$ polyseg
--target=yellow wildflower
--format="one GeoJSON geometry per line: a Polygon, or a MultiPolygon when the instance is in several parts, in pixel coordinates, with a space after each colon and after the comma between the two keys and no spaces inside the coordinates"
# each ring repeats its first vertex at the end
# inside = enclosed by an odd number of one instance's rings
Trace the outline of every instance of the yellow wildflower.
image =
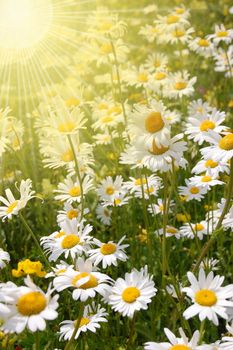
{"type": "Polygon", "coordinates": [[[35,275],[39,277],[43,277],[47,274],[45,273],[47,272],[43,271],[43,266],[41,262],[40,261],[36,261],[34,262],[29,259],[25,259],[27,260],[21,261],[18,264],[17,270],[15,269],[12,270],[12,273],[13,277],[21,277],[27,275],[35,275]]]}

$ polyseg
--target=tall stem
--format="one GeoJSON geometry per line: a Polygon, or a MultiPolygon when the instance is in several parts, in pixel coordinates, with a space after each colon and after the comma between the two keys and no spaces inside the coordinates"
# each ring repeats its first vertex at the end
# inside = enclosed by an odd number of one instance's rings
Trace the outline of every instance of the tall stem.
{"type": "Polygon", "coordinates": [[[34,241],[40,253],[43,257],[47,266],[50,267],[50,264],[41,247],[37,239],[37,238],[32,230],[25,219],[21,213],[19,213],[19,216],[26,230],[27,230],[31,237],[34,241]]]}
{"type": "Polygon", "coordinates": [[[70,135],[66,135],[68,136],[68,140],[73,154],[75,164],[75,168],[76,174],[78,178],[80,187],[81,197],[81,220],[82,220],[84,212],[84,195],[83,191],[82,180],[79,168],[78,162],[75,151],[71,136],[70,135]]]}

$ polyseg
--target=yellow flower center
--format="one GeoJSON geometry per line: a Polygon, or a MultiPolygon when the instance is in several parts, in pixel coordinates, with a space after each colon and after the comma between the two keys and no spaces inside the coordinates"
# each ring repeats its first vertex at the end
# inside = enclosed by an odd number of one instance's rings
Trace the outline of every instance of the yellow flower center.
{"type": "Polygon", "coordinates": [[[112,243],[105,243],[107,244],[103,244],[100,249],[100,252],[104,255],[110,255],[114,253],[115,253],[116,249],[116,244],[112,243]]]}
{"type": "Polygon", "coordinates": [[[123,201],[119,198],[118,198],[114,200],[114,204],[117,205],[118,205],[123,201]]]}
{"type": "Polygon", "coordinates": [[[144,73],[139,73],[137,78],[139,82],[145,83],[143,82],[148,82],[148,74],[144,73]]]}
{"type": "Polygon", "coordinates": [[[145,193],[149,194],[152,193],[153,193],[154,189],[153,187],[148,187],[150,188],[145,189],[145,193]]]}
{"type": "Polygon", "coordinates": [[[166,74],[163,72],[158,72],[154,74],[154,79],[157,80],[162,80],[166,78],[166,74]]]}
{"type": "Polygon", "coordinates": [[[204,120],[200,125],[200,130],[203,131],[208,131],[210,129],[214,129],[215,127],[215,123],[212,121],[208,120],[204,120]]]}
{"type": "Polygon", "coordinates": [[[180,344],[175,344],[177,345],[173,345],[173,346],[168,349],[170,350],[191,350],[191,348],[186,345],[180,344]]]}
{"type": "Polygon", "coordinates": [[[116,105],[114,106],[109,109],[109,113],[111,114],[114,113],[119,114],[123,111],[122,110],[121,106],[118,106],[116,105]]]}
{"type": "Polygon", "coordinates": [[[108,109],[108,105],[106,103],[102,102],[100,104],[99,102],[98,109],[100,110],[104,110],[108,109]]]}
{"type": "Polygon", "coordinates": [[[177,81],[174,85],[174,88],[177,90],[182,90],[186,88],[187,87],[187,83],[182,81],[178,82],[177,81]]]}
{"type": "Polygon", "coordinates": [[[198,223],[194,226],[195,231],[201,231],[205,228],[204,227],[202,224],[198,223]]]}
{"type": "Polygon", "coordinates": [[[86,278],[84,277],[89,277],[89,280],[87,282],[83,284],[79,287],[77,288],[83,289],[87,289],[96,287],[98,285],[98,281],[96,277],[91,274],[86,272],[82,272],[74,277],[72,281],[72,285],[76,287],[76,283],[81,279],[86,278]]]}
{"type": "Polygon", "coordinates": [[[6,214],[11,214],[17,205],[18,203],[17,199],[16,201],[10,204],[6,211],[8,213],[6,214]]]}
{"type": "Polygon", "coordinates": [[[190,193],[194,194],[198,194],[200,191],[198,187],[191,187],[189,191],[190,191],[190,193]]]}
{"type": "Polygon", "coordinates": [[[183,8],[176,8],[176,13],[179,14],[183,14],[185,11],[185,9],[183,8]]]}
{"type": "Polygon", "coordinates": [[[67,212],[67,217],[71,220],[74,218],[78,217],[78,211],[74,209],[72,209],[67,212]]]}
{"type": "Polygon", "coordinates": [[[111,29],[113,25],[111,22],[103,22],[99,24],[99,30],[102,31],[107,31],[111,29]]]}
{"type": "Polygon", "coordinates": [[[162,212],[164,209],[164,205],[162,203],[159,207],[159,208],[162,212]]]}
{"type": "Polygon", "coordinates": [[[77,235],[73,234],[68,234],[70,235],[66,235],[63,239],[61,244],[63,249],[70,249],[74,247],[75,246],[80,243],[80,239],[77,235]]]}
{"type": "Polygon", "coordinates": [[[65,269],[61,269],[55,272],[57,273],[54,274],[59,275],[64,273],[68,270],[64,268],[65,269]]]}
{"type": "Polygon", "coordinates": [[[74,156],[72,150],[70,149],[68,150],[61,155],[61,160],[65,162],[70,162],[74,160],[74,156]]]}
{"type": "Polygon", "coordinates": [[[154,154],[155,155],[161,155],[165,153],[170,148],[168,147],[161,146],[160,149],[156,144],[154,140],[153,139],[152,148],[150,151],[150,153],[154,154]]]}
{"type": "Polygon", "coordinates": [[[196,292],[195,296],[195,300],[199,305],[206,306],[210,306],[208,307],[215,305],[217,301],[217,297],[215,293],[211,290],[205,289],[203,289],[196,292]]]}
{"type": "Polygon", "coordinates": [[[223,137],[219,142],[219,147],[224,150],[228,151],[233,150],[233,133],[232,133],[230,134],[229,134],[223,137]]]}
{"type": "Polygon", "coordinates": [[[207,160],[205,163],[205,167],[208,168],[208,167],[213,168],[217,167],[218,166],[218,162],[216,162],[212,160],[207,160]]]}
{"type": "Polygon", "coordinates": [[[146,184],[146,179],[145,178],[143,179],[139,178],[135,180],[135,185],[138,186],[143,185],[141,184],[146,184]]]}
{"type": "Polygon", "coordinates": [[[75,197],[80,196],[81,192],[80,186],[76,186],[72,187],[69,191],[69,195],[73,197],[75,197]]]}
{"type": "Polygon", "coordinates": [[[207,41],[209,40],[204,39],[200,39],[198,42],[198,45],[201,47],[207,47],[211,44],[207,41]]]}
{"type": "Polygon", "coordinates": [[[174,15],[169,15],[167,18],[167,24],[173,24],[178,22],[180,18],[178,16],[174,15]]]}
{"type": "Polygon", "coordinates": [[[58,232],[55,236],[55,238],[60,238],[60,237],[65,235],[64,231],[62,231],[58,232]]]}
{"type": "Polygon", "coordinates": [[[159,60],[155,60],[153,64],[155,68],[157,68],[161,66],[161,62],[159,60]]]}
{"type": "Polygon", "coordinates": [[[177,229],[173,227],[170,227],[166,229],[167,234],[168,233],[175,234],[177,233],[177,229]]]}
{"type": "MultiPolygon", "coordinates": [[[[80,321],[79,328],[90,323],[90,320],[88,318],[84,317],[82,317],[80,321]]],[[[77,321],[78,321],[77,319],[74,323],[75,327],[77,326],[77,321]]]]}
{"type": "Polygon", "coordinates": [[[67,107],[75,107],[79,105],[80,104],[80,100],[76,98],[72,97],[68,98],[65,102],[67,107]]]}
{"type": "Polygon", "coordinates": [[[160,112],[152,112],[146,117],[145,122],[145,126],[146,130],[150,133],[154,133],[160,131],[164,126],[165,125],[160,112]]]}
{"type": "Polygon", "coordinates": [[[115,192],[114,188],[112,186],[108,186],[105,191],[107,193],[105,194],[111,195],[115,192]]]}
{"type": "Polygon", "coordinates": [[[205,177],[204,175],[201,179],[202,182],[210,182],[212,179],[212,177],[207,175],[205,177]]]}
{"type": "Polygon", "coordinates": [[[183,37],[185,35],[185,31],[179,30],[177,30],[173,32],[173,36],[179,38],[179,37],[183,37]]]}
{"type": "Polygon", "coordinates": [[[130,303],[132,303],[136,301],[136,300],[141,294],[138,288],[134,287],[128,287],[123,291],[122,296],[122,298],[125,302],[130,303]]]}
{"type": "Polygon", "coordinates": [[[45,296],[40,292],[30,292],[24,295],[23,295],[19,298],[17,302],[17,306],[18,312],[24,316],[29,316],[38,314],[43,311],[46,307],[47,303],[45,296]]]}
{"type": "Polygon", "coordinates": [[[108,115],[106,116],[105,116],[101,118],[101,122],[105,124],[111,123],[114,119],[113,116],[108,115]]]}
{"type": "Polygon", "coordinates": [[[100,48],[101,53],[105,54],[109,54],[113,52],[112,47],[113,46],[109,43],[104,43],[106,44],[103,44],[100,48]]]}
{"type": "Polygon", "coordinates": [[[67,122],[63,122],[58,125],[58,131],[63,132],[61,133],[65,133],[73,131],[75,127],[75,122],[71,121],[65,121],[67,122]]]}
{"type": "Polygon", "coordinates": [[[228,32],[226,31],[220,31],[216,33],[216,36],[219,37],[219,38],[228,36],[228,32]]]}

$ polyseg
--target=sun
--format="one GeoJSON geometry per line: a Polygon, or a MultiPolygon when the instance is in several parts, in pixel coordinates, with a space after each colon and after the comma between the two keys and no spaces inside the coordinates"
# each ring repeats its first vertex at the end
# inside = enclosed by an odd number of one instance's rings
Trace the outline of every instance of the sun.
{"type": "Polygon", "coordinates": [[[14,50],[16,51],[32,47],[40,42],[49,30],[53,16],[53,7],[50,0],[0,0],[0,47],[6,49],[14,50]]]}

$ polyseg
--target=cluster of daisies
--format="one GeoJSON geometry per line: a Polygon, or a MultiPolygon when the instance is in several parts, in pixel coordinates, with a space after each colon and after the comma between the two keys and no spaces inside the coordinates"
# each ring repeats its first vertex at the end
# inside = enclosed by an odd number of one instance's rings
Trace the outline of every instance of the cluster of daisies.
{"type": "MultiPolygon", "coordinates": [[[[34,262],[28,259],[19,262],[18,269],[12,269],[13,278],[26,277],[22,286],[10,281],[0,283],[0,329],[5,333],[20,333],[27,329],[33,332],[46,330],[46,322],[57,319],[59,315],[59,300],[62,293],[71,299],[72,311],[65,313],[69,318],[62,321],[57,335],[60,341],[71,341],[78,338],[82,332],[94,332],[108,321],[108,312],[110,308],[124,317],[134,318],[138,311],[147,309],[159,292],[168,293],[177,301],[188,306],[181,315],[186,321],[196,316],[201,322],[206,319],[218,327],[220,318],[230,335],[223,337],[213,344],[204,344],[202,328],[187,336],[181,327],[178,337],[167,328],[163,329],[168,341],[162,343],[150,342],[143,345],[145,350],[231,350],[233,346],[233,284],[223,285],[224,277],[213,273],[218,267],[218,260],[211,258],[202,259],[197,278],[191,270],[187,274],[187,281],[178,281],[164,287],[155,285],[155,279],[146,265],[138,270],[134,268],[123,277],[113,279],[112,268],[127,261],[128,231],[124,236],[104,241],[99,239],[95,223],[108,232],[117,216],[138,204],[144,216],[139,218],[146,227],[147,215],[153,223],[151,239],[163,244],[168,239],[193,239],[200,248],[202,239],[208,241],[222,229],[226,234],[233,229],[233,132],[226,126],[228,115],[202,99],[192,99],[198,79],[186,70],[174,71],[173,62],[165,53],[148,54],[143,64],[136,66],[134,60],[130,61],[130,50],[124,42],[127,27],[124,21],[119,20],[118,15],[102,10],[87,18],[89,31],[81,36],[80,45],[90,49],[90,55],[85,57],[87,73],[94,67],[99,68],[101,73],[94,78],[97,86],[105,88],[106,94],[88,99],[85,95],[86,90],[75,80],[69,82],[76,93],[70,94],[63,91],[55,96],[49,91],[48,103],[42,102],[33,114],[35,128],[39,141],[39,148],[44,167],[59,175],[59,183],[54,185],[53,194],[56,205],[60,206],[56,216],[57,228],[53,233],[39,238],[38,245],[47,264],[45,272],[40,261],[34,262]],[[189,204],[209,203],[209,198],[214,198],[218,190],[222,192],[229,181],[227,195],[212,207],[208,206],[201,220],[194,221],[188,212],[189,204]],[[35,284],[34,276],[49,281],[47,291],[35,284]],[[105,163],[98,172],[98,157],[103,157],[105,163]]],[[[232,75],[232,47],[233,31],[222,24],[215,27],[215,33],[205,37],[193,37],[194,29],[190,24],[190,11],[183,6],[178,6],[165,15],[157,15],[153,23],[140,27],[139,34],[150,43],[186,45],[186,50],[216,59],[216,70],[225,72],[227,77],[232,75]]],[[[26,226],[30,228],[24,218],[24,210],[30,200],[37,197],[29,178],[16,185],[17,196],[9,187],[1,197],[0,217],[3,221],[21,218],[26,226]]],[[[22,123],[9,115],[10,109],[0,110],[0,155],[21,149],[24,128],[22,123]]],[[[10,261],[10,253],[0,248],[0,269],[7,269],[10,261]]],[[[155,13],[158,9],[153,4],[143,10],[145,14],[155,13]]],[[[185,50],[174,51],[175,57],[182,56],[185,50]]],[[[79,55],[77,60],[81,62],[83,55],[79,55]]]]}

